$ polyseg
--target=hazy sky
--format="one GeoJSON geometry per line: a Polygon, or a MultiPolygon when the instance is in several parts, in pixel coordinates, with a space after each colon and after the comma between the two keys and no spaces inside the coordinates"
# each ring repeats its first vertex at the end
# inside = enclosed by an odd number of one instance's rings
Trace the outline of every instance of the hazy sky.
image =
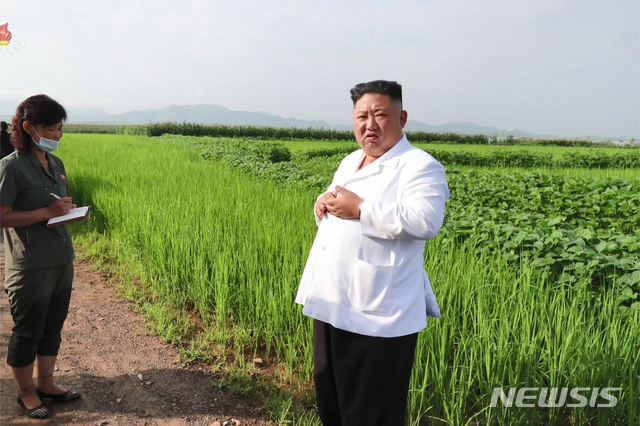
{"type": "Polygon", "coordinates": [[[265,111],[286,117],[327,120],[331,125],[351,123],[350,88],[356,83],[380,78],[396,80],[403,85],[405,106],[411,119],[437,125],[452,121],[469,121],[482,125],[564,135],[640,136],[640,10],[638,0],[540,0],[304,1],[133,1],[81,0],[33,1],[1,0],[0,24],[9,23],[9,30],[25,42],[24,50],[10,55],[6,48],[0,48],[0,108],[3,113],[28,96],[43,91],[71,108],[92,106],[115,114],[131,110],[204,103],[221,105],[234,110],[265,111]]]}

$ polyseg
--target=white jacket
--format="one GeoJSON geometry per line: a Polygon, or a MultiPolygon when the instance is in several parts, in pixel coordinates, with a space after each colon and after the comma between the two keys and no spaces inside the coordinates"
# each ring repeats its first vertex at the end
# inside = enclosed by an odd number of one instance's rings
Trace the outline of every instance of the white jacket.
{"type": "Polygon", "coordinates": [[[304,315],[332,324],[336,328],[364,335],[382,337],[396,337],[414,333],[426,328],[426,316],[440,317],[440,311],[428,277],[424,269],[424,242],[436,236],[443,223],[445,206],[449,193],[444,167],[428,153],[410,145],[405,135],[400,141],[376,161],[358,170],[366,154],[359,150],[347,156],[341,163],[328,190],[333,191],[338,184],[363,198],[360,219],[341,219],[331,215],[316,219],[319,229],[309,255],[295,302],[304,305],[304,315]]]}

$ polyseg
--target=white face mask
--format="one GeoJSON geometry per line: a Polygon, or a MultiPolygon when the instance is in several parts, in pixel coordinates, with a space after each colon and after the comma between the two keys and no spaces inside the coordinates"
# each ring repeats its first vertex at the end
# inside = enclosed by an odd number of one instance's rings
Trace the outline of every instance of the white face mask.
{"type": "Polygon", "coordinates": [[[40,140],[38,143],[32,135],[32,139],[38,148],[43,151],[49,153],[57,149],[59,145],[59,141],[54,140],[42,137],[37,132],[34,127],[34,132],[39,136],[40,140]]]}

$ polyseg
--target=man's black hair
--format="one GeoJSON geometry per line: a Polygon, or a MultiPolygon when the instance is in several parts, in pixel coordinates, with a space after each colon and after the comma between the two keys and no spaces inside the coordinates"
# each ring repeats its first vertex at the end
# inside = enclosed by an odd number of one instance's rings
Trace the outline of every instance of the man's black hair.
{"type": "Polygon", "coordinates": [[[359,83],[350,90],[351,96],[354,106],[359,99],[366,94],[373,93],[385,95],[389,96],[392,100],[400,102],[402,105],[402,86],[394,81],[376,80],[364,83],[359,83]]]}

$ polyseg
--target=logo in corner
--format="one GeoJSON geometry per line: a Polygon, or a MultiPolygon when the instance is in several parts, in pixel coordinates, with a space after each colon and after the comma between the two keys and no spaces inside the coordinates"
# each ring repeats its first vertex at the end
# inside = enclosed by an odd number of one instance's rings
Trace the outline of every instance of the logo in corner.
{"type": "Polygon", "coordinates": [[[25,43],[21,36],[14,36],[8,29],[8,23],[3,24],[5,25],[0,25],[0,49],[7,50],[8,54],[12,55],[17,53],[24,49],[25,43]]]}
{"type": "Polygon", "coordinates": [[[12,37],[12,33],[8,30],[8,23],[3,24],[5,25],[0,25],[0,47],[4,47],[8,46],[12,37]]]}

